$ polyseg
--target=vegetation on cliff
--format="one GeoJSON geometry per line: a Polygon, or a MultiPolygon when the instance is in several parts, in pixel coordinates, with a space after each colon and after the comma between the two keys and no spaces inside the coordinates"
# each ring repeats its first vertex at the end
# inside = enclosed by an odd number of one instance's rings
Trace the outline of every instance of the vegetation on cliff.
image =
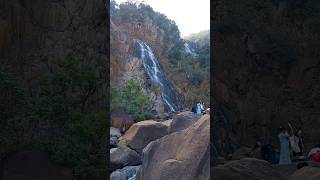
{"type": "Polygon", "coordinates": [[[1,158],[9,153],[23,149],[40,149],[49,153],[51,159],[60,164],[73,168],[74,174],[78,179],[102,179],[106,178],[105,167],[105,158],[107,123],[107,116],[106,97],[102,91],[102,84],[105,83],[105,71],[102,65],[98,60],[96,64],[90,63],[86,64],[71,56],[66,59],[60,60],[53,62],[51,72],[38,77],[37,91],[31,95],[26,88],[20,85],[16,75],[11,73],[4,66],[0,70],[0,92],[1,96],[0,103],[1,104],[0,143],[1,150],[0,155],[1,158]]]}
{"type": "Polygon", "coordinates": [[[111,110],[120,108],[125,110],[128,113],[134,117],[136,121],[139,121],[147,119],[150,117],[150,113],[148,112],[149,108],[149,100],[148,98],[143,91],[143,88],[141,82],[137,80],[131,79],[132,80],[128,80],[122,89],[116,89],[111,83],[111,103],[110,101],[111,106],[111,110]]]}

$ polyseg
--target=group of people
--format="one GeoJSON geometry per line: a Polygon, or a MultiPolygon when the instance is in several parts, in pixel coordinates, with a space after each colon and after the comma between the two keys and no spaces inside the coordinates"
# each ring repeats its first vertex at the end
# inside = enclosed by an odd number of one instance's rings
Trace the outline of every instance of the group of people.
{"type": "Polygon", "coordinates": [[[203,102],[201,101],[197,101],[199,102],[196,102],[192,108],[192,109],[191,111],[199,115],[204,115],[202,114],[210,113],[210,108],[205,109],[205,106],[203,102]]]}
{"type": "Polygon", "coordinates": [[[291,127],[291,136],[289,133],[287,129],[283,127],[279,127],[278,130],[278,137],[280,146],[280,151],[276,149],[273,145],[264,143],[262,139],[257,140],[257,141],[253,149],[254,152],[258,148],[261,153],[261,155],[263,159],[268,161],[273,164],[289,164],[291,163],[293,158],[298,160],[299,159],[304,159],[304,144],[302,134],[302,130],[298,129],[294,131],[290,124],[289,125],[290,129],[291,127]]]}
{"type": "Polygon", "coordinates": [[[291,154],[290,152],[292,151],[293,158],[294,157],[300,158],[303,154],[304,146],[301,129],[298,130],[294,132],[292,129],[291,125],[289,123],[289,125],[291,129],[291,137],[286,128],[280,127],[278,131],[279,131],[278,136],[280,144],[280,149],[279,164],[290,164],[291,162],[291,154]]]}

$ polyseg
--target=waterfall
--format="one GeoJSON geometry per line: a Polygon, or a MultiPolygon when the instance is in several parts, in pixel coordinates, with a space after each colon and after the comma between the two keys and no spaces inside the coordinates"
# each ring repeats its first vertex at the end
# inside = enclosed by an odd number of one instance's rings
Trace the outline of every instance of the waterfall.
{"type": "Polygon", "coordinates": [[[151,48],[148,44],[140,40],[136,40],[138,47],[140,55],[140,59],[142,60],[144,68],[145,71],[150,78],[152,82],[160,86],[161,96],[164,102],[168,109],[172,112],[176,112],[179,108],[177,104],[178,104],[178,99],[174,89],[172,85],[168,79],[166,78],[165,74],[162,69],[151,48]]]}
{"type": "Polygon", "coordinates": [[[193,51],[189,46],[189,44],[185,42],[184,44],[185,50],[186,52],[190,54],[194,57],[197,57],[197,54],[193,52],[193,51]]]}

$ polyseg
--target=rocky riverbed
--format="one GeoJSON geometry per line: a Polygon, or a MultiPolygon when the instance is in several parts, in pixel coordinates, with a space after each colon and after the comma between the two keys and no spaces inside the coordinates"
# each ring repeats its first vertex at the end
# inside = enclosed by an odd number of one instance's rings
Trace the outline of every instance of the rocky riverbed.
{"type": "MultiPolygon", "coordinates": [[[[149,179],[178,179],[191,180],[195,179],[210,180],[210,167],[209,162],[210,152],[209,144],[210,146],[210,115],[204,115],[200,117],[189,111],[185,111],[173,115],[172,119],[166,120],[147,120],[135,123],[126,131],[122,134],[118,128],[110,127],[110,143],[112,147],[110,150],[110,178],[115,180],[130,179],[144,180],[149,179]]],[[[125,118],[121,119],[117,115],[118,121],[126,122],[125,118]]],[[[128,117],[126,113],[123,117],[128,117]]]]}

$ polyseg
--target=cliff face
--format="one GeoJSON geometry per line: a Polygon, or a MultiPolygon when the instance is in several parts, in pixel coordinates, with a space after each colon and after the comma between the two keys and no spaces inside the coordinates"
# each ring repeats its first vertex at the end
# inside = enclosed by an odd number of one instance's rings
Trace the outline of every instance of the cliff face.
{"type": "Polygon", "coordinates": [[[277,144],[276,134],[278,126],[287,126],[288,122],[303,130],[306,144],[310,146],[319,142],[320,112],[319,100],[320,96],[320,89],[319,32],[320,23],[318,11],[319,3],[315,1],[252,1],[248,0],[242,1],[235,0],[227,1],[222,0],[216,2],[213,17],[214,28],[213,32],[214,44],[212,48],[213,56],[213,69],[214,75],[213,79],[214,95],[216,106],[220,108],[230,123],[232,133],[236,133],[240,138],[238,142],[245,145],[252,145],[257,137],[261,137],[270,142],[277,144]]]}
{"type": "MultiPolygon", "coordinates": [[[[110,66],[111,80],[116,83],[114,84],[120,88],[124,81],[134,77],[141,80],[144,84],[148,84],[146,77],[142,71],[144,71],[142,64],[137,57],[134,39],[139,39],[147,43],[151,48],[160,64],[163,71],[166,76],[172,83],[175,89],[178,94],[178,98],[182,107],[191,107],[194,100],[209,99],[209,76],[207,72],[207,69],[200,73],[196,74],[196,70],[191,69],[195,71],[190,73],[190,69],[180,67],[179,63],[192,64],[185,59],[185,57],[180,57],[170,54],[173,51],[178,51],[176,45],[180,43],[182,44],[180,52],[184,51],[183,40],[180,38],[178,30],[173,21],[169,20],[163,15],[157,12],[153,11],[151,7],[146,5],[125,3],[118,5],[111,6],[111,64],[110,66]],[[198,84],[191,82],[193,81],[198,81],[198,84]]],[[[161,103],[161,95],[152,90],[145,88],[145,90],[149,95],[149,99],[151,99],[152,105],[151,109],[159,112],[156,107],[162,106],[158,104],[161,103]]],[[[197,66],[197,71],[202,71],[201,68],[197,66]]]]}
{"type": "Polygon", "coordinates": [[[110,56],[110,77],[111,81],[116,88],[121,88],[127,80],[134,79],[140,80],[144,85],[144,91],[148,96],[151,103],[150,109],[153,114],[157,114],[163,117],[164,113],[164,103],[161,97],[161,94],[151,88],[147,88],[147,83],[148,85],[146,74],[143,67],[142,60],[138,58],[137,52],[138,50],[136,49],[137,45],[134,39],[139,39],[143,40],[149,37],[145,34],[147,30],[146,28],[139,28],[144,30],[144,36],[137,35],[138,31],[131,29],[128,30],[129,27],[135,26],[135,24],[126,24],[127,28],[124,24],[115,24],[111,18],[111,34],[110,49],[111,47],[110,56]]]}
{"type": "MultiPolygon", "coordinates": [[[[28,149],[42,150],[49,154],[51,160],[65,165],[72,169],[72,173],[76,179],[106,179],[104,153],[106,149],[107,115],[106,109],[107,87],[107,71],[109,34],[108,33],[108,17],[104,0],[1,0],[0,5],[0,92],[1,116],[0,130],[0,162],[5,157],[13,153],[28,149]]],[[[25,177],[18,173],[8,174],[8,178],[13,177],[25,177]]],[[[35,171],[31,170],[26,174],[31,175],[35,171]]]]}
{"type": "Polygon", "coordinates": [[[0,31],[0,60],[1,64],[6,65],[28,83],[31,89],[35,78],[41,74],[48,72],[51,67],[51,62],[58,59],[62,59],[71,54],[84,61],[92,62],[99,58],[107,63],[106,46],[108,42],[107,37],[107,14],[103,0],[94,0],[90,1],[82,0],[64,0],[60,1],[48,0],[37,0],[30,2],[17,0],[11,1],[0,1],[0,26],[2,27],[0,31]]]}

